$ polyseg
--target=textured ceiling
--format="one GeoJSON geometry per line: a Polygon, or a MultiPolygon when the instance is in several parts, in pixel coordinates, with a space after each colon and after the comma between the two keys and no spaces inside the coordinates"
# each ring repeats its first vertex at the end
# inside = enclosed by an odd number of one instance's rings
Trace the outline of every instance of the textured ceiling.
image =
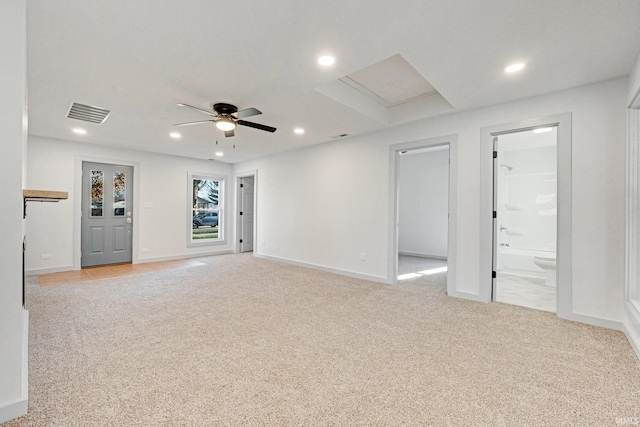
{"type": "Polygon", "coordinates": [[[465,0],[419,0],[390,3],[359,0],[314,2],[247,0],[239,2],[150,0],[94,2],[79,0],[28,0],[28,84],[29,134],[199,158],[212,158],[214,151],[225,151],[222,161],[235,162],[331,140],[332,136],[346,133],[352,135],[374,131],[393,124],[378,120],[315,90],[398,53],[434,87],[456,112],[627,75],[640,48],[640,3],[636,0],[488,0],[480,2],[465,0]],[[279,128],[274,134],[240,126],[234,138],[226,138],[209,123],[173,129],[172,124],[207,119],[201,112],[175,106],[182,102],[207,109],[212,102],[228,102],[242,108],[255,107],[264,113],[249,120],[279,128]],[[80,122],[65,117],[72,102],[99,106],[113,111],[102,125],[80,122]],[[502,70],[509,62],[524,61],[528,66],[518,75],[506,76],[502,70]],[[318,67],[315,58],[328,52],[338,59],[332,67],[318,67]],[[87,129],[87,135],[75,135],[70,129],[79,125],[87,129]],[[183,137],[173,141],[168,133],[178,130],[183,137]],[[293,133],[295,126],[306,130],[302,137],[293,133]]]}

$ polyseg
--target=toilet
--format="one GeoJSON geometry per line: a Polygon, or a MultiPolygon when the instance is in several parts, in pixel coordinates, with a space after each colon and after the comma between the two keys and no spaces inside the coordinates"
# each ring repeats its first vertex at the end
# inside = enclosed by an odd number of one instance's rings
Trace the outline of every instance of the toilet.
{"type": "Polygon", "coordinates": [[[533,258],[536,265],[544,270],[546,275],[545,280],[545,286],[556,287],[556,257],[543,257],[537,256],[533,258]]]}

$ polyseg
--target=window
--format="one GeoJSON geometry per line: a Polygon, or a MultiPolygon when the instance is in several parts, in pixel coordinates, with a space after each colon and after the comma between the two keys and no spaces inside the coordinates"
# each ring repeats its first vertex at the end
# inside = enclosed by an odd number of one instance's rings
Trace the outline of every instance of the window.
{"type": "Polygon", "coordinates": [[[188,242],[190,246],[195,245],[203,245],[220,243],[224,243],[224,178],[215,176],[189,174],[189,188],[188,188],[190,195],[188,215],[188,230],[189,237],[188,242]]]}
{"type": "Polygon", "coordinates": [[[124,217],[125,215],[125,209],[126,205],[125,201],[126,181],[126,172],[113,171],[113,189],[114,201],[113,199],[114,218],[119,216],[124,217]]]}
{"type": "Polygon", "coordinates": [[[91,208],[90,217],[102,217],[103,213],[104,185],[104,172],[99,170],[91,170],[91,208]]]}

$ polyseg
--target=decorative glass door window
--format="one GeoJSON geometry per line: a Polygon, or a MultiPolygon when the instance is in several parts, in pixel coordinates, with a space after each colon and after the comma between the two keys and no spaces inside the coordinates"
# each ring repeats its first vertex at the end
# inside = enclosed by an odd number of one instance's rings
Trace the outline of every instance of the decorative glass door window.
{"type": "Polygon", "coordinates": [[[103,217],[104,188],[104,172],[100,170],[91,170],[91,217],[103,217]]]}
{"type": "Polygon", "coordinates": [[[113,174],[113,191],[114,197],[113,204],[114,216],[125,216],[125,202],[126,180],[126,172],[119,172],[115,171],[113,174]]]}

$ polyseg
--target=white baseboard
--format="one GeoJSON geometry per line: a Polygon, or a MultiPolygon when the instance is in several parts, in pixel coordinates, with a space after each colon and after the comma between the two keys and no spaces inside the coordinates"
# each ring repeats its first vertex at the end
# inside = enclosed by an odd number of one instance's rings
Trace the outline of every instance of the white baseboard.
{"type": "Polygon", "coordinates": [[[412,256],[416,257],[429,258],[445,260],[447,260],[447,256],[429,254],[425,253],[414,252],[404,251],[399,251],[398,254],[401,255],[412,256]]]}
{"type": "Polygon", "coordinates": [[[218,255],[228,254],[232,254],[235,252],[230,249],[226,250],[214,251],[204,253],[190,254],[185,254],[169,256],[158,257],[139,259],[133,264],[138,264],[156,262],[176,260],[183,259],[204,257],[218,255]]]}
{"type": "Polygon", "coordinates": [[[327,272],[350,277],[372,281],[381,283],[390,284],[386,277],[382,277],[353,272],[352,271],[333,268],[289,259],[256,253],[254,251],[254,256],[256,257],[298,266],[327,272]]]}
{"type": "Polygon", "coordinates": [[[573,312],[565,316],[557,316],[563,319],[586,324],[615,330],[624,331],[624,327],[622,322],[610,319],[602,318],[573,312]]]}
{"type": "Polygon", "coordinates": [[[486,301],[480,294],[471,293],[469,292],[457,291],[447,291],[447,296],[452,297],[464,299],[472,301],[484,303],[488,303],[490,301],[486,301]]]}
{"type": "Polygon", "coordinates": [[[28,342],[29,320],[29,314],[28,310],[23,310],[22,328],[23,330],[22,363],[22,383],[21,398],[17,401],[6,404],[0,407],[0,423],[3,423],[13,419],[17,418],[26,414],[28,410],[28,342]]]}
{"type": "Polygon", "coordinates": [[[623,325],[625,334],[637,356],[640,358],[640,314],[632,303],[625,301],[625,313],[627,318],[623,325]]]}
{"type": "Polygon", "coordinates": [[[28,399],[22,399],[22,400],[8,404],[4,406],[0,407],[0,424],[17,418],[26,414],[28,409],[28,399]]]}

